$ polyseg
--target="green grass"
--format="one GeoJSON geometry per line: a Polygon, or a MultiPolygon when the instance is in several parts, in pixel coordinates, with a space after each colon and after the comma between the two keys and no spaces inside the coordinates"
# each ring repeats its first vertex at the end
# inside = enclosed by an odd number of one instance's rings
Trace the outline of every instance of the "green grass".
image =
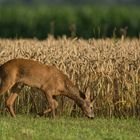
{"type": "Polygon", "coordinates": [[[140,138],[140,121],[136,119],[131,118],[129,119],[119,119],[111,118],[113,119],[98,118],[91,120],[85,118],[81,118],[63,117],[54,119],[44,118],[35,118],[31,116],[17,116],[16,120],[14,118],[1,116],[0,119],[0,140],[29,140],[27,139],[34,140],[139,140],[140,138]]]}

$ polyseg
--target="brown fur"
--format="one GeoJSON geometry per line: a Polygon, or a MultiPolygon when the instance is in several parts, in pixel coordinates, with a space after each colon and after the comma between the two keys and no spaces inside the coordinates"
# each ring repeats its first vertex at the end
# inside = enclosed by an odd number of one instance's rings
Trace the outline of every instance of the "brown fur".
{"type": "MultiPolygon", "coordinates": [[[[7,62],[0,66],[0,94],[4,94],[7,90],[11,89],[12,93],[6,103],[8,108],[8,109],[13,117],[15,117],[15,114],[12,106],[17,96],[17,91],[19,90],[16,90],[19,83],[22,83],[32,87],[36,87],[41,89],[45,94],[48,100],[50,107],[49,109],[44,111],[42,114],[44,114],[52,111],[53,112],[53,116],[55,116],[55,109],[56,109],[58,105],[57,101],[52,97],[59,95],[63,95],[68,97],[75,101],[77,104],[83,111],[88,117],[93,117],[93,110],[91,110],[91,104],[89,100],[90,99],[85,98],[85,99],[80,96],[80,93],[77,87],[73,85],[71,81],[68,78],[68,77],[55,67],[54,66],[50,66],[40,63],[36,61],[24,59],[14,59],[7,62]]],[[[91,94],[87,95],[90,96],[90,95],[91,94]]]]}

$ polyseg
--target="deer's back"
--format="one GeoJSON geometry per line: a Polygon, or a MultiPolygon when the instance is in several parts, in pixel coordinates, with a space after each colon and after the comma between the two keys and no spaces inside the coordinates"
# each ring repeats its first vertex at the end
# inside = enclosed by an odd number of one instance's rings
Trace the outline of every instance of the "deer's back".
{"type": "Polygon", "coordinates": [[[6,77],[11,77],[8,79],[16,80],[16,82],[21,82],[27,84],[27,85],[36,87],[44,89],[53,89],[51,88],[58,90],[64,90],[64,83],[65,75],[55,67],[53,66],[49,66],[41,63],[37,61],[30,60],[24,59],[14,59],[7,62],[0,67],[0,71],[2,71],[6,77]]]}

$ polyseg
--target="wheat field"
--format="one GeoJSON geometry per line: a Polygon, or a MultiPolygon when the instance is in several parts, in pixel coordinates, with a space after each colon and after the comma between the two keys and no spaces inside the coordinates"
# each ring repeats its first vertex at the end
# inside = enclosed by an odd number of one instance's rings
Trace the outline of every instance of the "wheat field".
{"type": "MultiPolygon", "coordinates": [[[[114,116],[119,117],[127,117],[131,116],[138,117],[140,116],[140,40],[138,39],[98,39],[100,40],[91,39],[87,40],[74,38],[75,39],[66,38],[66,37],[55,39],[51,36],[47,39],[42,41],[35,39],[16,39],[12,40],[8,39],[0,39],[0,65],[7,61],[14,58],[20,58],[33,59],[49,65],[54,65],[66,74],[73,82],[75,84],[84,92],[87,87],[91,87],[90,88],[94,102],[94,111],[96,116],[105,116],[110,117],[114,116]]],[[[14,107],[17,113],[35,113],[41,111],[47,107],[47,103],[41,91],[35,88],[31,88],[26,86],[22,90],[20,95],[16,101],[14,107]]],[[[74,106],[74,102],[64,97],[58,97],[59,105],[57,112],[58,116],[59,115],[63,114],[81,116],[81,112],[79,108],[74,106]]],[[[5,114],[5,102],[10,93],[8,90],[7,94],[0,96],[0,105],[1,113],[5,114]]]]}

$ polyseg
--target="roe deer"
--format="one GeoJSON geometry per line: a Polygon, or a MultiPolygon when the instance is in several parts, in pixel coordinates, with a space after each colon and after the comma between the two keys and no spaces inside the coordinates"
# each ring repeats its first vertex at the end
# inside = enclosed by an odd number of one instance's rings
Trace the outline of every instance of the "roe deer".
{"type": "Polygon", "coordinates": [[[6,100],[6,105],[11,115],[11,116],[15,117],[16,116],[13,109],[13,104],[18,95],[19,91],[18,84],[25,84],[32,87],[36,87],[42,90],[44,93],[48,101],[49,105],[50,108],[44,111],[42,115],[51,112],[53,113],[53,117],[55,117],[55,109],[57,108],[58,104],[54,97],[58,95],[61,95],[66,96],[70,98],[75,101],[75,102],[82,110],[85,115],[90,118],[93,118],[94,116],[93,110],[92,103],[90,100],[90,92],[88,88],[85,94],[80,91],[68,78],[68,77],[59,70],[54,66],[49,66],[33,60],[23,59],[13,59],[9,61],[0,66],[0,94],[4,94],[7,90],[11,89],[11,94],[7,101],[6,100]]]}

